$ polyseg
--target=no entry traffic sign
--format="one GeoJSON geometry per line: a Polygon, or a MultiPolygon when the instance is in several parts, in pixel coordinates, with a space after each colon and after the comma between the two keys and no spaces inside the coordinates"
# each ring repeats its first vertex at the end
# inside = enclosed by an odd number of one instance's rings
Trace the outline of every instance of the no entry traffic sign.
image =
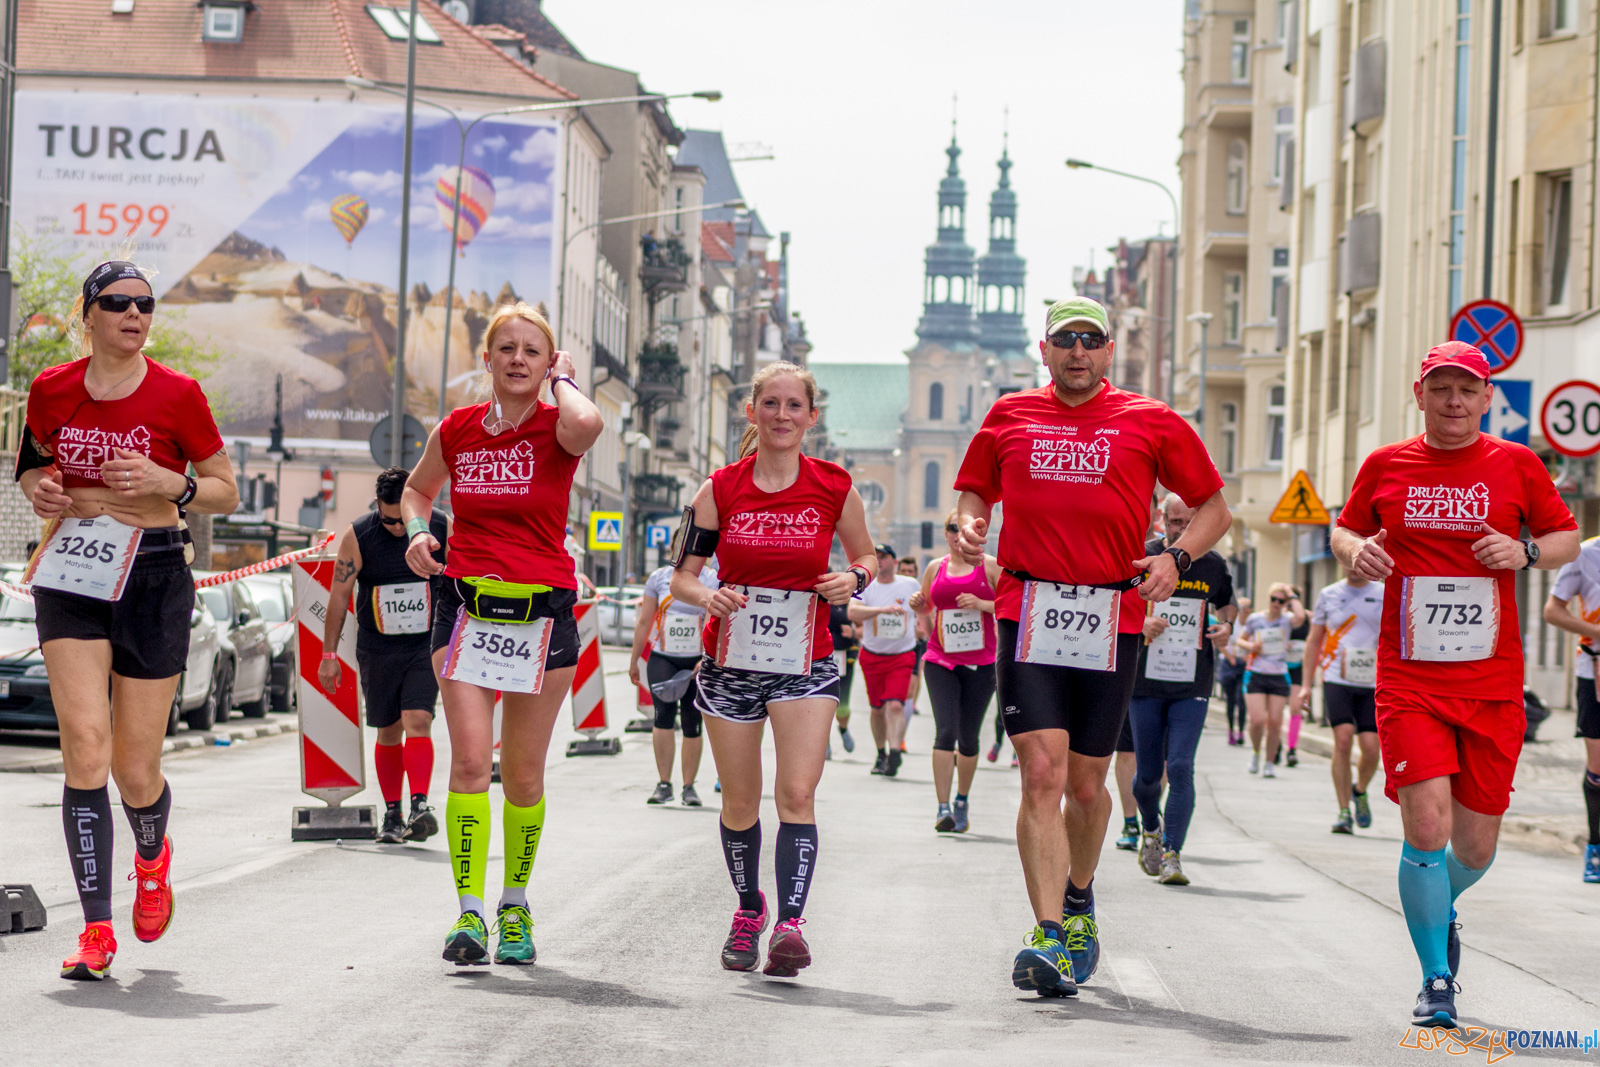
{"type": "Polygon", "coordinates": [[[1600,386],[1584,380],[1572,380],[1558,386],[1550,392],[1541,409],[1541,428],[1547,443],[1560,454],[1575,458],[1582,458],[1600,452],[1600,386]]]}
{"type": "Polygon", "coordinates": [[[1479,348],[1486,356],[1493,374],[1498,374],[1509,368],[1517,359],[1523,346],[1524,332],[1520,317],[1508,306],[1495,300],[1483,299],[1465,304],[1457,311],[1450,324],[1449,335],[1451,340],[1461,341],[1479,348]]]}

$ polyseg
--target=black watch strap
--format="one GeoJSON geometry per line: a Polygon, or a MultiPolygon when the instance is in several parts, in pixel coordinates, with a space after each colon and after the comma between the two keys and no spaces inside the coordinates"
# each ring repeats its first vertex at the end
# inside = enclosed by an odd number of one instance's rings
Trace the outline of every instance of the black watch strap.
{"type": "Polygon", "coordinates": [[[1172,556],[1180,574],[1185,573],[1192,564],[1192,559],[1188,552],[1176,546],[1171,546],[1164,550],[1164,554],[1172,556]]]}
{"type": "Polygon", "coordinates": [[[1540,551],[1539,547],[1535,541],[1527,539],[1520,541],[1524,549],[1526,558],[1525,569],[1531,569],[1536,565],[1540,557],[1540,551]]]}

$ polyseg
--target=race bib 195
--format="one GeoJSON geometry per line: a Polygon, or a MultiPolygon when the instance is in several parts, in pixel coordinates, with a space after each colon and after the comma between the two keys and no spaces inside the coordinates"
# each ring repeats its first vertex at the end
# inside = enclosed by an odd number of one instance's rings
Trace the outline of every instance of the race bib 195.
{"type": "Polygon", "coordinates": [[[39,588],[58,590],[112,602],[120,600],[142,538],[142,531],[104,515],[89,519],[62,519],[25,573],[24,582],[39,588]]]}
{"type": "Polygon", "coordinates": [[[1495,579],[1488,577],[1415,577],[1402,580],[1400,649],[1402,659],[1419,661],[1468,662],[1490,658],[1496,650],[1499,624],[1499,603],[1495,579]]]}
{"type": "Polygon", "coordinates": [[[722,620],[715,661],[719,666],[767,673],[806,675],[810,673],[813,636],[815,593],[744,586],[731,586],[747,597],[747,605],[722,620]]]}
{"type": "Polygon", "coordinates": [[[981,611],[968,609],[954,609],[938,611],[938,627],[941,646],[946,653],[956,654],[982,651],[984,644],[984,631],[981,611]]]}
{"type": "Polygon", "coordinates": [[[1201,638],[1201,622],[1206,609],[1204,600],[1191,597],[1174,597],[1166,601],[1152,605],[1152,613],[1166,620],[1168,626],[1147,646],[1145,677],[1152,680],[1186,683],[1195,681],[1201,638]]]}
{"type": "Polygon", "coordinates": [[[1118,595],[1112,590],[1083,585],[1061,585],[1049,582],[1027,581],[1024,586],[1015,658],[1020,662],[1102,671],[1115,670],[1118,595]]]}
{"type": "Polygon", "coordinates": [[[431,628],[430,587],[428,581],[376,585],[372,593],[374,618],[379,632],[386,635],[400,635],[422,633],[431,628]]]}
{"type": "Polygon", "coordinates": [[[541,690],[554,620],[546,617],[523,624],[489,622],[472,617],[463,607],[458,613],[441,673],[444,678],[508,692],[537,693],[541,690]]]}

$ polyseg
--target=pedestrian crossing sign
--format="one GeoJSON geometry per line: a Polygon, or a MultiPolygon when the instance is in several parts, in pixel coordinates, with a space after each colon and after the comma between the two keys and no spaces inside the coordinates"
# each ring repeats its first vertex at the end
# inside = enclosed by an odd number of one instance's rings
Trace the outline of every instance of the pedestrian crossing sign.
{"type": "Polygon", "coordinates": [[[1329,525],[1331,517],[1316,493],[1305,470],[1299,470],[1294,476],[1270,516],[1270,522],[1277,523],[1315,525],[1329,525]]]}
{"type": "Polygon", "coordinates": [[[588,549],[594,551],[618,551],[622,545],[622,512],[591,512],[589,519],[588,536],[588,549]]]}

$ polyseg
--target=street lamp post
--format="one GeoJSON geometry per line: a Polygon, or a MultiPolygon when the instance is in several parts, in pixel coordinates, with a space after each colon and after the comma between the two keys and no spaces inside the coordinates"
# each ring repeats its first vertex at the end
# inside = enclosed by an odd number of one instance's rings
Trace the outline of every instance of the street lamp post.
{"type": "Polygon", "coordinates": [[[1208,328],[1213,316],[1208,312],[1198,312],[1187,317],[1187,321],[1198,323],[1200,330],[1200,345],[1199,349],[1200,359],[1198,399],[1195,417],[1197,427],[1203,446],[1205,443],[1206,382],[1207,372],[1207,340],[1208,328]]]}
{"type": "Polygon", "coordinates": [[[444,104],[397,90],[358,76],[349,76],[343,80],[352,90],[374,90],[407,97],[407,106],[402,215],[401,292],[398,334],[401,350],[396,362],[394,412],[395,435],[391,446],[394,465],[398,465],[402,439],[399,431],[403,401],[403,344],[405,333],[405,279],[411,173],[410,153],[413,99],[445,112],[458,125],[458,163],[454,184],[445,316],[441,365],[438,416],[441,423],[446,415],[446,392],[448,385],[448,362],[457,252],[455,241],[460,218],[460,187],[466,142],[473,128],[484,119],[499,116],[612,104],[653,102],[684,98],[720,100],[721,92],[713,90],[674,94],[652,94],[523,105],[483,112],[464,124],[460,112],[444,104]]]}
{"type": "Polygon", "coordinates": [[[405,383],[405,355],[411,179],[413,156],[416,54],[417,36],[418,0],[410,0],[407,27],[407,73],[404,94],[405,104],[402,169],[404,178],[401,207],[397,327],[397,349],[394,356],[391,432],[390,467],[402,466],[404,437],[403,422],[405,383]]]}
{"type": "Polygon", "coordinates": [[[1179,237],[1180,215],[1175,195],[1166,185],[1154,179],[1122,171],[1074,158],[1065,161],[1069,169],[1092,169],[1151,185],[1160,189],[1167,195],[1172,207],[1174,227],[1172,241],[1172,290],[1173,310],[1170,319],[1169,370],[1168,375],[1167,402],[1170,407],[1174,402],[1178,339],[1175,323],[1182,311],[1178,301],[1179,287],[1179,237]]]}

